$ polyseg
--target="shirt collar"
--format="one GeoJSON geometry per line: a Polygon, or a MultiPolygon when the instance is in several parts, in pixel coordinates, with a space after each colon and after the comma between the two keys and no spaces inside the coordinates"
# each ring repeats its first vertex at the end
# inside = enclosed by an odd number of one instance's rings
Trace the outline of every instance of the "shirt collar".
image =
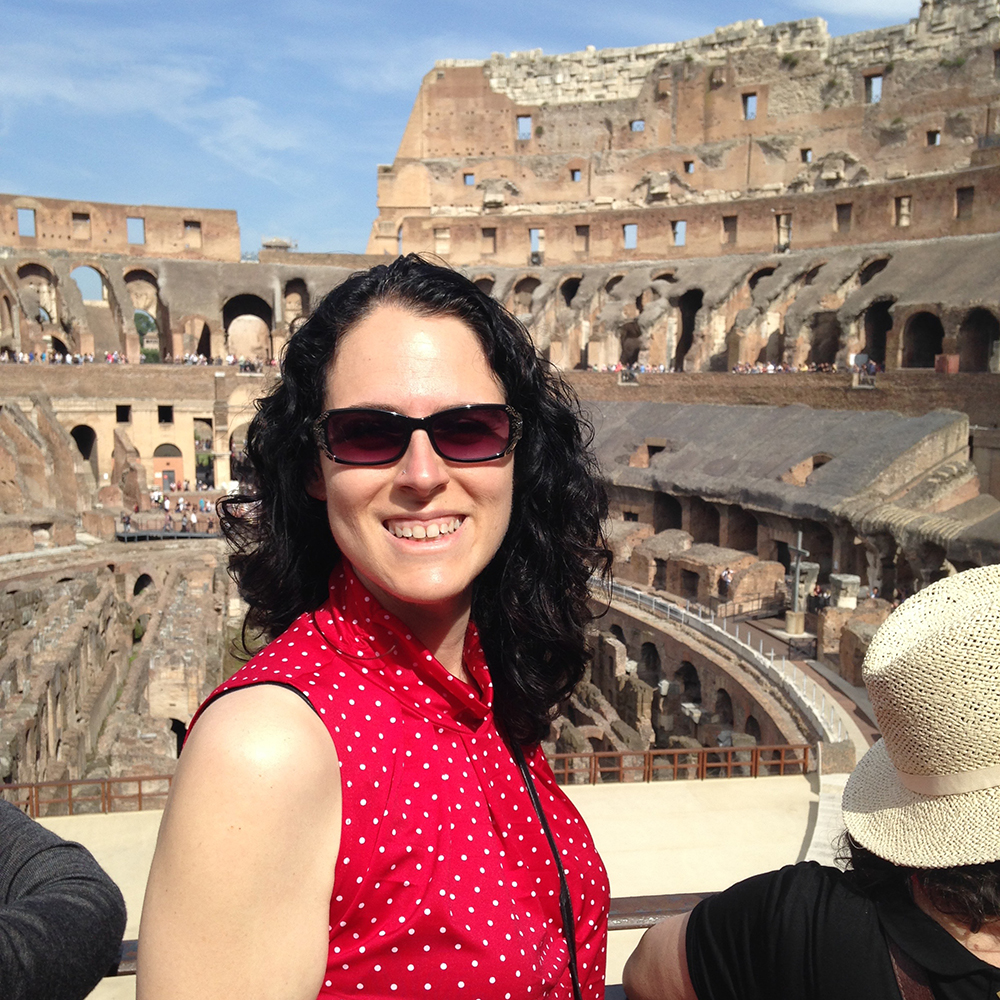
{"type": "Polygon", "coordinates": [[[493,688],[475,625],[470,621],[466,634],[463,653],[464,663],[476,685],[469,685],[446,670],[404,623],[382,607],[374,596],[365,588],[348,562],[342,559],[331,575],[328,601],[313,614],[316,627],[327,643],[358,671],[420,716],[445,728],[477,728],[491,712],[493,688]]]}

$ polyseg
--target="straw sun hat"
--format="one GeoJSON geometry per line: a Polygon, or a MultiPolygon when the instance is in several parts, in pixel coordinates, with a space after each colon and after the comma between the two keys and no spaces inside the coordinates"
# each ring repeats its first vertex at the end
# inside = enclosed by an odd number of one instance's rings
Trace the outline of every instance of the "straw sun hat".
{"type": "Polygon", "coordinates": [[[853,838],[878,856],[902,866],[940,868],[1000,861],[1000,565],[973,569],[939,581],[905,601],[876,632],[864,660],[864,678],[883,737],[864,755],[847,783],[843,799],[844,821],[853,838]]]}

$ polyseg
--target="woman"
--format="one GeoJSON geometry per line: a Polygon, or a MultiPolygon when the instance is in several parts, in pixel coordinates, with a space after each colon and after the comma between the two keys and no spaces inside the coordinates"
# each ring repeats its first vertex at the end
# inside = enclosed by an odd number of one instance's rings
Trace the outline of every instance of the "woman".
{"type": "Polygon", "coordinates": [[[867,652],[863,674],[883,737],[865,755],[847,782],[843,800],[850,868],[846,872],[806,862],[752,878],[702,902],[692,913],[666,919],[646,932],[624,970],[629,1000],[746,1000],[774,998],[946,1000],[1000,996],[1000,598],[1000,566],[987,566],[946,578],[910,598],[879,628],[867,652]]]}
{"type": "Polygon", "coordinates": [[[536,354],[523,326],[461,275],[410,256],[353,276],[332,292],[288,343],[279,385],[261,403],[246,440],[252,490],[219,505],[225,532],[236,548],[230,565],[249,608],[245,628],[273,640],[203,705],[181,758],[152,866],[141,925],[138,992],[141,998],[376,996],[422,996],[433,989],[468,998],[573,997],[572,951],[584,999],[602,996],[608,896],[607,878],[583,821],[555,783],[539,745],[554,709],[584,673],[589,576],[609,563],[600,528],[605,503],[573,396],[536,354]],[[572,911],[562,915],[559,857],[572,911]],[[530,796],[536,788],[552,844],[530,796]]]}

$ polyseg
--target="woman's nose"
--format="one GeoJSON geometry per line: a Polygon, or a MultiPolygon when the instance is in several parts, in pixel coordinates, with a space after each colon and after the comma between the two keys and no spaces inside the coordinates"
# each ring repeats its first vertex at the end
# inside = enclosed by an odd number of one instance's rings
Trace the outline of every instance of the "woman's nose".
{"type": "Polygon", "coordinates": [[[415,430],[412,434],[408,447],[401,461],[396,481],[399,486],[424,494],[432,493],[444,486],[450,479],[447,463],[435,451],[425,430],[415,430]]]}

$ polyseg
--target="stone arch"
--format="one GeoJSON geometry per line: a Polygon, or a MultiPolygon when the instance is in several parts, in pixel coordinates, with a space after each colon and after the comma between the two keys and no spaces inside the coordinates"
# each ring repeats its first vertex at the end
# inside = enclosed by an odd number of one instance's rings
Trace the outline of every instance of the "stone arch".
{"type": "Polygon", "coordinates": [[[664,281],[670,283],[676,283],[677,280],[676,275],[673,271],[665,271],[667,272],[662,272],[653,276],[651,280],[654,281],[664,281]]]}
{"type": "Polygon", "coordinates": [[[15,352],[19,350],[19,344],[15,332],[11,301],[6,294],[0,297],[0,351],[5,350],[15,352]]]}
{"type": "Polygon", "coordinates": [[[81,456],[89,465],[93,473],[95,484],[99,479],[98,448],[97,435],[95,430],[87,424],[81,424],[73,427],[70,432],[81,456]]]}
{"type": "Polygon", "coordinates": [[[610,295],[617,286],[624,278],[624,274],[617,274],[610,277],[604,286],[605,293],[610,295]]]}
{"type": "Polygon", "coordinates": [[[157,446],[153,453],[153,474],[154,486],[166,491],[174,484],[180,485],[184,480],[183,469],[183,456],[180,448],[171,443],[165,442],[157,446]]]}
{"type": "Polygon", "coordinates": [[[702,701],[702,695],[701,682],[697,670],[690,661],[682,661],[680,666],[674,674],[674,679],[681,687],[680,701],[700,705],[702,701]]]}
{"type": "Polygon", "coordinates": [[[885,366],[887,336],[893,325],[891,310],[894,299],[873,302],[864,313],[865,344],[864,353],[877,364],[885,366]]]}
{"type": "Polygon", "coordinates": [[[681,315],[681,332],[676,347],[673,362],[674,371],[683,371],[686,356],[692,347],[697,315],[703,304],[704,294],[702,289],[696,288],[687,291],[680,296],[676,303],[681,315]]]}
{"type": "Polygon", "coordinates": [[[149,587],[154,585],[154,579],[147,573],[142,573],[137,578],[133,587],[133,596],[138,596],[149,587]]]}
{"type": "Polygon", "coordinates": [[[885,269],[891,259],[890,257],[883,257],[874,259],[864,264],[858,274],[859,285],[863,286],[870,282],[875,276],[885,269]]]}
{"type": "Polygon", "coordinates": [[[963,320],[959,330],[960,371],[983,372],[1000,370],[1000,358],[997,351],[1000,346],[1000,323],[990,310],[980,307],[969,311],[963,320]]]}
{"type": "Polygon", "coordinates": [[[651,642],[644,642],[641,647],[638,668],[638,678],[653,687],[658,685],[660,678],[660,658],[658,650],[655,644],[651,642]]]}
{"type": "Polygon", "coordinates": [[[310,312],[310,295],[305,281],[299,277],[287,281],[284,288],[283,309],[285,322],[290,325],[296,318],[308,316],[310,312]]]}
{"type": "Polygon", "coordinates": [[[214,326],[206,317],[200,314],[184,315],[181,324],[183,331],[183,353],[195,353],[201,355],[210,360],[214,358],[222,358],[226,353],[224,335],[218,325],[214,326]]]}
{"type": "Polygon", "coordinates": [[[761,726],[758,720],[752,714],[747,716],[744,728],[744,732],[755,739],[756,743],[760,743],[762,736],[761,726]]]}
{"type": "Polygon", "coordinates": [[[228,352],[238,357],[263,359],[271,357],[272,352],[271,337],[273,317],[273,311],[270,305],[259,296],[251,293],[243,293],[232,297],[223,305],[223,323],[226,334],[228,352]]]}
{"type": "Polygon", "coordinates": [[[173,351],[168,311],[160,297],[157,276],[146,269],[133,269],[125,273],[124,279],[132,304],[136,329],[139,335],[142,350],[146,351],[157,350],[161,360],[172,357],[173,351]],[[142,318],[143,316],[152,322],[152,326],[142,318]]]}
{"type": "Polygon", "coordinates": [[[473,281],[477,288],[486,295],[491,295],[495,284],[495,278],[491,273],[474,278],[473,281]]]}
{"type": "Polygon", "coordinates": [[[804,286],[808,286],[813,284],[818,276],[821,269],[825,266],[827,262],[823,261],[809,268],[803,275],[801,280],[804,286]]]}
{"type": "Polygon", "coordinates": [[[820,364],[833,364],[841,343],[842,329],[835,311],[819,311],[813,315],[811,322],[810,350],[807,359],[809,363],[820,364]]]}
{"type": "Polygon", "coordinates": [[[944,332],[940,318],[932,312],[922,311],[911,316],[907,321],[903,334],[902,368],[934,368],[935,357],[942,352],[944,332]]]}
{"type": "Polygon", "coordinates": [[[623,629],[617,624],[612,624],[609,629],[609,631],[622,645],[627,647],[623,629]]]}
{"type": "Polygon", "coordinates": [[[581,276],[574,275],[566,278],[560,285],[559,290],[566,307],[570,308],[579,290],[582,279],[581,276]]]}
{"type": "Polygon", "coordinates": [[[627,366],[637,363],[642,344],[642,334],[637,322],[632,320],[623,324],[619,331],[620,345],[620,363],[627,366]]]}
{"type": "MultiPolygon", "coordinates": [[[[125,319],[120,304],[115,295],[104,263],[99,259],[91,258],[77,261],[70,274],[80,291],[88,330],[92,339],[92,349],[97,353],[120,351],[123,355],[128,351],[125,330],[125,319]],[[96,280],[100,281],[100,298],[87,298],[88,290],[90,294],[97,291],[96,280]]],[[[68,323],[63,326],[69,331],[68,323]]]]}
{"type": "Polygon", "coordinates": [[[542,284],[538,278],[529,275],[521,278],[514,284],[511,302],[511,311],[520,316],[530,315],[532,306],[532,297],[536,289],[542,284]]]}
{"type": "Polygon", "coordinates": [[[57,280],[53,272],[43,265],[35,262],[26,262],[17,269],[18,289],[22,308],[29,318],[41,324],[59,322],[59,313],[57,299],[57,280]]]}
{"type": "Polygon", "coordinates": [[[229,439],[230,465],[230,474],[232,479],[239,481],[244,481],[249,473],[245,451],[247,435],[249,428],[249,423],[244,423],[236,426],[231,433],[229,439]]]}
{"type": "Polygon", "coordinates": [[[71,354],[69,348],[65,342],[60,338],[54,335],[50,338],[51,344],[51,348],[53,352],[65,355],[71,354]]]}
{"type": "Polygon", "coordinates": [[[760,280],[775,273],[777,266],[768,266],[757,269],[748,279],[748,285],[751,291],[755,289],[760,280]]]}
{"type": "Polygon", "coordinates": [[[718,717],[718,721],[723,725],[732,726],[734,721],[732,699],[729,693],[725,689],[721,687],[717,689],[714,710],[714,714],[718,717]]]}

